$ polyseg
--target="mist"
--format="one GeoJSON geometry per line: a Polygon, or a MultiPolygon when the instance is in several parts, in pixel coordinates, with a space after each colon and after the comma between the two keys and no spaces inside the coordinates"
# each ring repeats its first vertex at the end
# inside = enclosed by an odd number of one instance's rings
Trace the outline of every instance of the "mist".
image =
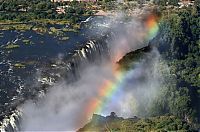
{"type": "MultiPolygon", "coordinates": [[[[21,110],[23,114],[21,125],[21,130],[26,131],[37,131],[35,130],[44,131],[73,131],[77,130],[87,123],[95,112],[90,114],[89,116],[85,116],[85,112],[91,99],[95,98],[100,102],[105,103],[98,96],[101,84],[102,85],[107,79],[115,83],[117,81],[113,69],[113,65],[117,65],[117,63],[126,53],[140,48],[146,46],[144,40],[145,28],[141,22],[135,18],[131,22],[124,27],[121,27],[117,24],[109,24],[116,32],[113,38],[109,40],[110,51],[109,58],[105,58],[98,64],[88,62],[84,63],[84,67],[80,71],[80,78],[75,82],[70,84],[64,79],[55,84],[46,94],[46,95],[36,102],[30,100],[21,106],[21,110]]],[[[138,116],[143,117],[148,116],[148,112],[154,99],[156,98],[163,80],[162,74],[159,71],[159,64],[162,59],[155,47],[151,52],[145,54],[143,58],[134,63],[133,68],[128,71],[129,75],[125,80],[121,86],[116,92],[112,94],[112,97],[106,98],[106,102],[101,112],[95,114],[108,115],[113,111],[119,116],[122,116],[126,118],[134,116],[138,116]]],[[[120,18],[115,19],[119,20],[120,18]]]]}

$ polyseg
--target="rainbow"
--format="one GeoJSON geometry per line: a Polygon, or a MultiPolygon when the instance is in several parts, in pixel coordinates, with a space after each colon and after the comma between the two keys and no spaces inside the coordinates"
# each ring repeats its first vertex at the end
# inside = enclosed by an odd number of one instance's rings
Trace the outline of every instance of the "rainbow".
{"type": "Polygon", "coordinates": [[[115,74],[115,81],[107,80],[105,80],[99,89],[98,94],[98,96],[97,96],[90,101],[88,105],[87,110],[85,111],[88,116],[92,114],[90,113],[101,113],[104,109],[107,103],[110,99],[112,100],[118,97],[123,87],[126,83],[129,78],[132,77],[133,73],[133,70],[132,72],[128,72],[124,70],[118,70],[117,68],[114,74],[115,74]]]}
{"type": "MultiPolygon", "coordinates": [[[[111,68],[113,69],[114,81],[112,80],[104,80],[102,85],[98,88],[98,92],[97,96],[91,99],[88,103],[85,110],[84,111],[84,115],[85,115],[87,119],[94,113],[102,113],[102,111],[103,111],[110,100],[115,101],[115,100],[119,93],[123,93],[122,90],[127,81],[133,76],[134,72],[134,70],[126,71],[121,68],[118,67],[117,64],[113,64],[115,65],[111,68]]],[[[156,15],[150,14],[152,15],[148,15],[144,22],[145,29],[147,29],[147,31],[145,33],[144,39],[145,41],[150,40],[154,37],[155,37],[159,29],[158,26],[157,19],[156,15]]],[[[120,53],[117,55],[117,59],[118,58],[122,57],[120,53]]]]}
{"type": "Polygon", "coordinates": [[[157,23],[158,19],[158,16],[157,16],[153,14],[149,15],[148,15],[145,21],[145,23],[144,23],[147,30],[147,34],[146,35],[145,40],[150,40],[154,38],[157,34],[159,29],[158,22],[157,23]]]}

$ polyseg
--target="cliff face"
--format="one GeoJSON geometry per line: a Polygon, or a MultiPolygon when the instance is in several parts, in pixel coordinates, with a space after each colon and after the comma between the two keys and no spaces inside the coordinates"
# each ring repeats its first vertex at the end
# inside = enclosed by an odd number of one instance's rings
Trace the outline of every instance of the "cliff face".
{"type": "Polygon", "coordinates": [[[123,57],[123,58],[118,61],[118,64],[123,68],[127,70],[130,68],[131,68],[132,64],[132,63],[136,62],[144,57],[146,53],[148,53],[154,48],[150,45],[147,46],[140,49],[138,49],[134,51],[128,53],[124,56],[123,57]]]}
{"type": "MultiPolygon", "coordinates": [[[[84,126],[78,130],[78,132],[85,131],[129,131],[133,132],[142,131],[180,131],[178,130],[185,131],[193,131],[192,127],[185,121],[175,116],[168,115],[145,118],[139,118],[136,116],[125,119],[123,117],[119,117],[113,112],[111,112],[110,116],[106,116],[106,117],[99,115],[95,114],[94,113],[92,118],[89,123],[88,123],[84,126]]],[[[139,60],[143,58],[148,53],[153,49],[150,45],[146,47],[133,51],[125,55],[118,63],[121,67],[127,70],[129,69],[134,62],[139,60]]]]}
{"type": "Polygon", "coordinates": [[[97,114],[93,114],[91,121],[82,128],[78,130],[79,132],[84,131],[106,131],[117,130],[121,130],[120,126],[125,120],[129,120],[135,122],[139,120],[140,119],[136,117],[136,116],[132,118],[124,119],[123,117],[119,117],[113,112],[112,111],[110,115],[105,117],[97,114]]]}

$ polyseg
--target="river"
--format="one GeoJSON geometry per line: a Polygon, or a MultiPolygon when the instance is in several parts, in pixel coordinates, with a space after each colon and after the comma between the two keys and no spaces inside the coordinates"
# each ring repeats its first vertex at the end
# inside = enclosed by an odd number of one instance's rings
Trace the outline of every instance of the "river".
{"type": "MultiPolygon", "coordinates": [[[[67,58],[73,55],[74,51],[85,45],[85,42],[93,38],[101,37],[107,30],[107,26],[104,25],[105,18],[101,17],[92,17],[84,21],[80,24],[82,25],[79,32],[64,32],[65,37],[66,36],[70,38],[66,40],[60,40],[60,37],[46,33],[42,34],[36,32],[32,30],[26,31],[8,30],[4,31],[0,31],[1,35],[0,40],[0,94],[0,120],[2,120],[5,116],[10,114],[18,105],[18,104],[22,103],[27,99],[31,98],[38,94],[42,87],[46,87],[52,84],[56,81],[56,76],[58,79],[60,75],[49,75],[47,70],[43,71],[44,68],[48,69],[50,67],[49,71],[56,66],[55,62],[60,59],[67,58]],[[18,48],[8,49],[4,48],[10,44],[15,44],[20,46],[18,48]],[[28,44],[24,41],[28,40],[28,44]]],[[[62,28],[68,25],[49,25],[49,27],[62,28]]]]}

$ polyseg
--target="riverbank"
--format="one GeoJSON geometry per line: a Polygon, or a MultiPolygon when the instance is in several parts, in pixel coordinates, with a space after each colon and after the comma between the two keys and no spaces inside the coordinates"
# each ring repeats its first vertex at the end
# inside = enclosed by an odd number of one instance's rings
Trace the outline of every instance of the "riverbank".
{"type": "Polygon", "coordinates": [[[33,30],[35,28],[39,28],[45,30],[45,26],[46,27],[49,25],[67,25],[77,29],[81,28],[78,25],[78,23],[72,23],[68,20],[63,20],[59,19],[55,20],[47,19],[35,19],[37,20],[33,20],[28,22],[21,22],[13,20],[12,21],[8,20],[0,21],[0,30],[33,30]]]}

